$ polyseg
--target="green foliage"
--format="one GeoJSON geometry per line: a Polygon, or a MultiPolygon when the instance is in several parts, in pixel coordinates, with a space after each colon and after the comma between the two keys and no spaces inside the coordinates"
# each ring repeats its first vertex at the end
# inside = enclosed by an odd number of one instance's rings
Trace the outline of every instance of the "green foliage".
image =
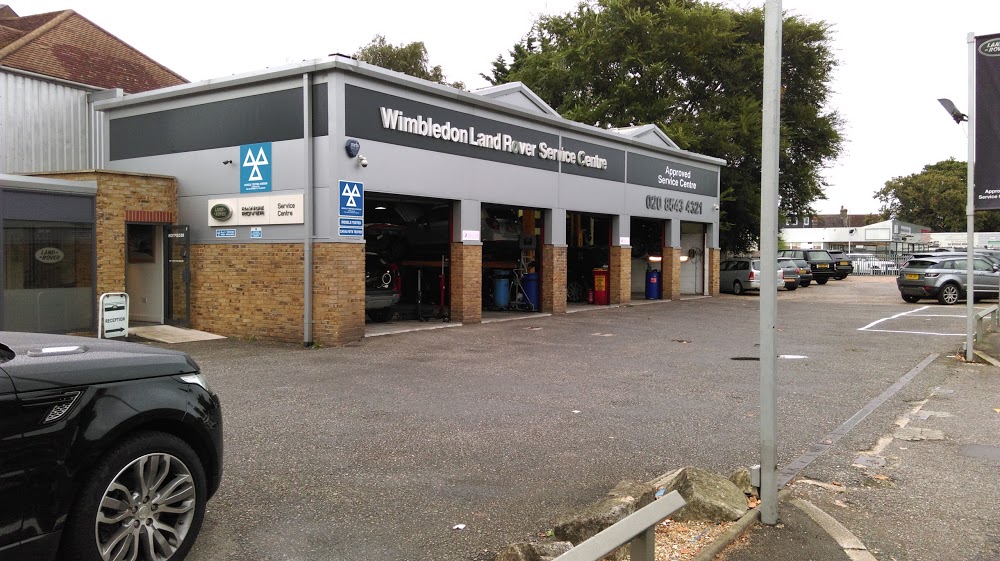
{"type": "MultiPolygon", "coordinates": [[[[683,149],[726,159],[729,165],[722,170],[722,223],[720,239],[724,251],[743,252],[758,242],[760,218],[760,162],[762,127],[763,9],[737,10],[698,0],[591,0],[581,3],[573,13],[540,17],[527,36],[510,51],[510,65],[501,55],[492,64],[491,74],[482,76],[493,84],[522,81],[566,118],[602,127],[621,127],[655,123],[683,149]]],[[[785,17],[783,28],[781,155],[779,188],[782,210],[790,215],[812,214],[812,202],[825,198],[820,173],[825,164],[836,158],[842,149],[841,121],[836,112],[823,110],[830,94],[828,83],[836,63],[830,50],[829,26],[823,22],[809,22],[797,17],[785,17]]]]}
{"type": "Polygon", "coordinates": [[[461,89],[465,89],[465,85],[461,82],[447,83],[440,65],[430,67],[426,48],[423,42],[413,42],[405,45],[401,44],[397,46],[388,43],[383,35],[376,35],[369,44],[357,51],[354,56],[361,61],[416,77],[461,89]]]}
{"type": "MultiPolygon", "coordinates": [[[[875,197],[880,203],[880,213],[883,220],[894,219],[926,226],[937,232],[958,232],[967,230],[966,204],[967,200],[967,163],[953,158],[923,167],[922,172],[903,177],[896,177],[886,182],[884,187],[877,192],[875,197]]],[[[975,216],[975,231],[1000,231],[1000,214],[988,211],[978,211],[975,216]]]]}

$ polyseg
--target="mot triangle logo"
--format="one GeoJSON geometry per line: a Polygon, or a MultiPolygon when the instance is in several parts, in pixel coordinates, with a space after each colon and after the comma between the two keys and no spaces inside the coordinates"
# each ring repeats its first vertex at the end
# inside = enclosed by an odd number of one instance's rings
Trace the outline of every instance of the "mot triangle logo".
{"type": "Polygon", "coordinates": [[[341,197],[347,199],[343,206],[354,208],[358,207],[357,199],[361,197],[361,195],[358,184],[345,183],[342,190],[341,197]]]}
{"type": "Polygon", "coordinates": [[[261,173],[260,166],[265,165],[269,165],[268,159],[263,147],[259,147],[256,156],[252,150],[248,150],[242,165],[244,167],[252,167],[249,177],[249,181],[260,181],[264,179],[261,173]]]}

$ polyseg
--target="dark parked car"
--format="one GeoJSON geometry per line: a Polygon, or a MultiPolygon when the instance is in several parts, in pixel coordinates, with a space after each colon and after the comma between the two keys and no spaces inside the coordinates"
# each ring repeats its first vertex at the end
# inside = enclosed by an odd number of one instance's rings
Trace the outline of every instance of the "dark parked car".
{"type": "Polygon", "coordinates": [[[849,275],[854,272],[854,267],[852,262],[843,251],[827,251],[836,262],[836,269],[838,274],[835,278],[839,280],[844,280],[849,275]]]}
{"type": "Polygon", "coordinates": [[[799,283],[800,287],[808,287],[814,279],[809,263],[803,259],[795,259],[793,260],[799,268],[799,283]]]}
{"type": "Polygon", "coordinates": [[[826,284],[830,278],[836,278],[839,274],[836,267],[836,262],[826,250],[821,250],[807,249],[805,250],[779,250],[778,256],[785,257],[791,257],[795,259],[802,259],[808,262],[813,275],[814,280],[819,284],[826,284]]]}
{"type": "Polygon", "coordinates": [[[76,560],[181,560],[190,549],[201,527],[207,500],[216,492],[222,476],[222,412],[218,397],[208,387],[196,363],[184,353],[129,343],[66,336],[0,332],[0,559],[47,561],[60,557],[76,560]]]}
{"type": "Polygon", "coordinates": [[[382,322],[389,321],[395,313],[395,306],[400,301],[401,287],[401,278],[397,269],[373,252],[365,252],[365,307],[367,315],[375,322],[382,322]]]}

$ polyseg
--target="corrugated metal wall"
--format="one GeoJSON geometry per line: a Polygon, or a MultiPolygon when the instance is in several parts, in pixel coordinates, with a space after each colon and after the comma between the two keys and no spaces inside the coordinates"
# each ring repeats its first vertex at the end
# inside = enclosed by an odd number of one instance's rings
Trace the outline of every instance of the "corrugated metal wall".
{"type": "Polygon", "coordinates": [[[22,75],[0,72],[0,169],[1,173],[19,173],[86,169],[92,167],[88,153],[89,142],[88,125],[91,120],[88,108],[87,91],[22,75]]]}

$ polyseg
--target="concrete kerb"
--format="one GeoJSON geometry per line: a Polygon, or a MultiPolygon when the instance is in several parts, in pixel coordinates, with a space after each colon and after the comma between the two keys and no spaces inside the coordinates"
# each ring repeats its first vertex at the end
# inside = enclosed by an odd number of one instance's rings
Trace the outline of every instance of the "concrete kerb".
{"type": "MultiPolygon", "coordinates": [[[[750,510],[724,532],[715,540],[702,549],[691,561],[713,561],[721,552],[732,544],[752,527],[760,521],[760,506],[750,509],[750,510]]],[[[778,494],[779,501],[783,501],[788,500],[791,496],[791,491],[787,489],[783,489],[778,494]]]]}

